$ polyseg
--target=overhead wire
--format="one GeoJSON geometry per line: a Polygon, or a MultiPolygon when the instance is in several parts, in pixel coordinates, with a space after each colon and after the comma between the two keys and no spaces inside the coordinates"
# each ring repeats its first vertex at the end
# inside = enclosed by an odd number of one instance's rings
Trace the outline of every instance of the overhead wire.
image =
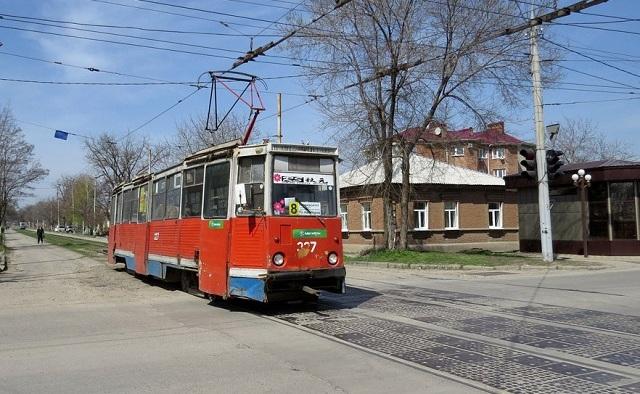
{"type": "Polygon", "coordinates": [[[199,92],[203,88],[199,87],[189,94],[180,99],[175,103],[154,116],[137,127],[130,131],[124,135],[123,140],[129,137],[133,134],[140,130],[158,118],[168,112],[199,92]]]}
{"type": "MultiPolygon", "coordinates": [[[[261,28],[264,26],[260,26],[238,22],[233,22],[216,19],[202,17],[193,15],[185,14],[163,10],[160,10],[152,8],[136,6],[128,4],[124,4],[106,0],[90,0],[94,2],[101,3],[123,7],[133,9],[148,11],[165,14],[184,17],[186,18],[195,19],[219,23],[246,27],[257,28],[261,28]]],[[[271,30],[277,30],[272,28],[271,30]]]]}
{"type": "Polygon", "coordinates": [[[621,72],[640,78],[640,74],[635,73],[610,64],[606,62],[572,49],[566,46],[553,41],[543,37],[541,39],[551,44],[561,48],[565,50],[580,56],[586,58],[603,65],[621,72]]]}
{"type": "MultiPolygon", "coordinates": [[[[97,30],[71,27],[58,25],[49,23],[37,22],[29,20],[25,21],[18,19],[4,17],[0,12],[0,21],[4,20],[14,22],[32,24],[58,28],[87,32],[134,39],[156,42],[160,43],[218,51],[228,53],[243,54],[246,52],[234,49],[201,45],[181,42],[133,35],[101,31],[97,30]]],[[[349,64],[317,59],[308,59],[277,55],[268,55],[268,57],[282,59],[293,60],[299,62],[315,62],[342,66],[346,66],[349,64]]],[[[270,64],[304,67],[295,63],[284,63],[269,61],[261,61],[270,64]]],[[[95,38],[70,35],[65,35],[65,37],[77,38],[81,38],[89,40],[93,40],[95,38]]],[[[51,34],[58,35],[58,33],[46,32],[34,29],[29,31],[45,34],[51,34]]],[[[220,55],[218,57],[229,59],[236,59],[232,57],[220,55]]],[[[108,43],[120,44],[123,42],[117,41],[107,41],[108,43]]],[[[148,49],[159,49],[158,47],[144,46],[148,49]]],[[[11,28],[8,25],[4,28],[11,28]]],[[[31,19],[39,19],[37,18],[28,18],[31,19]]],[[[202,54],[200,53],[191,53],[194,54],[202,54]]],[[[16,18],[24,18],[20,16],[16,18]]],[[[0,25],[0,28],[4,27],[0,25]]]]}
{"type": "Polygon", "coordinates": [[[553,25],[575,27],[585,29],[604,31],[611,32],[627,34],[634,35],[640,35],[640,32],[624,30],[608,28],[595,26],[578,24],[574,23],[562,23],[554,22],[553,25]]]}
{"type": "MultiPolygon", "coordinates": [[[[166,29],[135,26],[128,26],[109,24],[105,24],[87,23],[81,22],[47,18],[41,18],[33,17],[2,13],[0,15],[23,19],[66,24],[89,27],[93,27],[115,29],[121,29],[141,31],[156,33],[187,34],[195,35],[216,36],[248,37],[257,35],[246,34],[241,32],[237,34],[214,32],[187,30],[166,29]]],[[[278,34],[261,34],[261,36],[268,37],[278,37],[278,34]]]]}
{"type": "Polygon", "coordinates": [[[49,60],[45,59],[22,55],[14,53],[4,51],[0,51],[0,55],[4,55],[35,61],[67,67],[86,70],[90,72],[95,72],[128,77],[159,82],[174,83],[176,82],[151,77],[113,71],[107,70],[101,68],[90,66],[81,66],[67,63],[60,61],[49,60]]]}

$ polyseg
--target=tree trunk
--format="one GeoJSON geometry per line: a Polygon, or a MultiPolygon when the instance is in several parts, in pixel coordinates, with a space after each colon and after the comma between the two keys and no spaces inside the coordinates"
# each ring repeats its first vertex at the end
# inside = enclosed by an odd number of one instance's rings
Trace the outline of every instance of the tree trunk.
{"type": "Polygon", "coordinates": [[[395,223],[393,219],[392,177],[393,173],[392,151],[390,143],[384,143],[382,150],[382,158],[384,175],[384,179],[382,191],[383,205],[384,238],[383,244],[386,249],[395,249],[395,223]]]}
{"type": "Polygon", "coordinates": [[[411,151],[407,145],[403,143],[402,148],[402,161],[401,165],[402,173],[401,202],[400,238],[400,242],[399,249],[404,250],[408,249],[409,212],[408,208],[410,195],[410,162],[409,162],[411,151]]]}

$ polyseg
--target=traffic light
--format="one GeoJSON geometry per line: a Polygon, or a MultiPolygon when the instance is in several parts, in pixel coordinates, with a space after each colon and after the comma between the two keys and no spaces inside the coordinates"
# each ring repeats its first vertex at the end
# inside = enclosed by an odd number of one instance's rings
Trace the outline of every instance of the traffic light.
{"type": "Polygon", "coordinates": [[[536,152],[532,149],[525,148],[520,150],[520,155],[524,156],[524,160],[520,161],[521,166],[522,164],[523,170],[521,171],[521,175],[526,178],[537,180],[537,175],[536,152]]]}
{"type": "Polygon", "coordinates": [[[563,156],[563,151],[550,149],[546,151],[547,172],[549,180],[553,179],[563,174],[559,169],[565,164],[560,158],[560,156],[563,156]]]}

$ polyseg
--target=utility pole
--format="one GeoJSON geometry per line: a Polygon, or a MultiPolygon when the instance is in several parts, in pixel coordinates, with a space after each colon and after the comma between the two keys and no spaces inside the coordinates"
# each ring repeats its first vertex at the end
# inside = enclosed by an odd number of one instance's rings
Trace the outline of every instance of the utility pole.
{"type": "Polygon", "coordinates": [[[151,147],[149,147],[148,150],[148,174],[151,174],[151,161],[152,157],[151,152],[151,147]]]}
{"type": "Polygon", "coordinates": [[[97,181],[97,177],[94,177],[93,199],[93,219],[92,228],[93,234],[91,235],[95,235],[96,233],[97,228],[96,223],[96,197],[97,181]]]}
{"type": "Polygon", "coordinates": [[[282,97],[281,93],[277,93],[277,131],[278,143],[282,143],[282,100],[281,102],[282,97]]]}
{"type": "MultiPolygon", "coordinates": [[[[545,131],[543,115],[543,104],[539,57],[537,41],[538,33],[538,26],[532,26],[530,30],[531,62],[531,69],[533,88],[534,114],[535,124],[536,146],[537,179],[538,183],[538,203],[542,258],[544,262],[550,263],[554,260],[552,240],[552,233],[550,209],[549,189],[547,171],[545,140],[545,131]]],[[[531,20],[535,17],[532,4],[531,11],[531,20]]]]}
{"type": "Polygon", "coordinates": [[[57,221],[58,227],[60,224],[60,206],[59,185],[57,185],[57,194],[56,192],[57,200],[57,221]]]}

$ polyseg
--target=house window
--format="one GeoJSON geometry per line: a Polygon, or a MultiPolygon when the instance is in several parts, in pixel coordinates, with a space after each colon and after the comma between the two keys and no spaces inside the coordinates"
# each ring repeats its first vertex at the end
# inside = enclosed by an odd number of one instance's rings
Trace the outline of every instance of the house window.
{"type": "Polygon", "coordinates": [[[342,227],[342,231],[348,231],[348,223],[347,208],[347,204],[340,204],[340,214],[342,227]]]}
{"type": "Polygon", "coordinates": [[[494,229],[503,227],[502,220],[502,202],[490,202],[488,205],[489,224],[489,228],[494,228],[494,229]]]}
{"type": "Polygon", "coordinates": [[[455,146],[457,147],[453,147],[452,151],[452,155],[455,156],[464,156],[464,147],[460,146],[455,146]]]}
{"type": "Polygon", "coordinates": [[[414,202],[414,209],[413,207],[414,215],[414,222],[415,230],[424,230],[428,229],[428,203],[424,201],[414,202]]]}
{"type": "Polygon", "coordinates": [[[488,150],[484,148],[480,148],[482,149],[479,149],[478,156],[479,159],[487,159],[488,157],[488,150]]]}
{"type": "Polygon", "coordinates": [[[458,224],[458,202],[444,202],[445,225],[445,229],[458,229],[459,225],[458,224]]]}
{"type": "Polygon", "coordinates": [[[636,207],[634,186],[633,182],[617,182],[609,184],[609,189],[611,212],[611,222],[613,233],[612,232],[613,239],[637,239],[636,228],[636,207]]]}
{"type": "Polygon", "coordinates": [[[362,204],[361,202],[362,210],[362,230],[367,231],[371,230],[371,203],[367,202],[363,202],[362,204]]]}
{"type": "Polygon", "coordinates": [[[506,176],[506,169],[495,169],[494,168],[493,173],[494,176],[502,178],[506,176]]]}
{"type": "Polygon", "coordinates": [[[492,159],[504,159],[505,157],[505,148],[501,147],[499,148],[494,148],[492,151],[492,159]]]}

